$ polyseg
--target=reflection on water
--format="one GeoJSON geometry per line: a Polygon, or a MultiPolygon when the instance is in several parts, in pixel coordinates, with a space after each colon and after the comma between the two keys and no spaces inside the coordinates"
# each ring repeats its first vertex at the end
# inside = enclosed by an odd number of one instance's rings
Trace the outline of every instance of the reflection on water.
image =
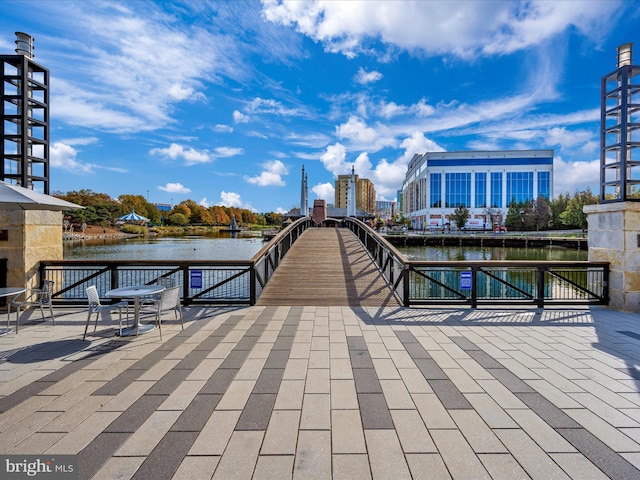
{"type": "MultiPolygon", "coordinates": [[[[64,242],[64,259],[158,260],[248,260],[265,245],[261,237],[245,237],[231,238],[228,234],[216,236],[194,236],[117,239],[101,239],[71,242],[64,242]]],[[[453,261],[513,260],[588,261],[588,251],[569,249],[558,247],[530,248],[496,248],[464,246],[466,247],[399,247],[398,249],[411,260],[453,261]]]]}
{"type": "Polygon", "coordinates": [[[221,236],[212,237],[206,236],[181,236],[179,237],[161,237],[118,239],[96,239],[73,242],[64,242],[63,253],[65,259],[122,260],[248,260],[263,247],[264,243],[261,237],[243,237],[233,238],[221,236]]]}
{"type": "Polygon", "coordinates": [[[470,246],[452,247],[397,247],[409,260],[454,261],[473,261],[500,260],[504,261],[513,260],[542,261],[588,261],[588,252],[584,250],[570,249],[552,246],[540,248],[515,248],[493,247],[474,247],[470,246]]]}

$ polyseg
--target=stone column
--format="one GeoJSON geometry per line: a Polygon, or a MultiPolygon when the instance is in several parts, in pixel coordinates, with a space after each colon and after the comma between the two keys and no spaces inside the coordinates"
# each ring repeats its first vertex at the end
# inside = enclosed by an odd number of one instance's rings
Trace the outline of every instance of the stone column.
{"type": "Polygon", "coordinates": [[[616,202],[584,206],[584,211],[588,216],[588,244],[589,250],[588,257],[589,261],[605,261],[610,263],[609,291],[610,295],[610,307],[618,310],[640,312],[640,202],[616,202]]]}
{"type": "Polygon", "coordinates": [[[7,286],[16,287],[39,288],[38,268],[40,260],[63,260],[62,227],[62,211],[42,210],[0,209],[0,229],[7,231],[6,240],[0,241],[0,258],[7,258],[7,286]]]}

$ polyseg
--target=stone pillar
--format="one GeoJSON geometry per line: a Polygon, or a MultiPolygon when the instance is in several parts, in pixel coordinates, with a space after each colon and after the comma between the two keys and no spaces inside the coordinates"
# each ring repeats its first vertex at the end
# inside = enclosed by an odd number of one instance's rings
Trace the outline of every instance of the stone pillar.
{"type": "Polygon", "coordinates": [[[0,241],[0,258],[7,258],[7,286],[16,287],[39,288],[38,268],[40,260],[63,260],[62,225],[62,211],[42,210],[0,209],[0,229],[6,230],[6,240],[0,241]]]}
{"type": "Polygon", "coordinates": [[[584,211],[588,216],[588,261],[605,261],[610,263],[609,291],[610,295],[610,307],[618,310],[640,312],[640,202],[617,202],[584,206],[584,211]]]}

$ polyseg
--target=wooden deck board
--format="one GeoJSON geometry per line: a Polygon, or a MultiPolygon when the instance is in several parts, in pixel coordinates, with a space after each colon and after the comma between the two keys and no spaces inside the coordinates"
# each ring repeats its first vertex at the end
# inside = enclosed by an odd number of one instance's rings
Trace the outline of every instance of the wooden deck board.
{"type": "Polygon", "coordinates": [[[380,306],[399,307],[401,304],[360,242],[350,230],[337,228],[313,228],[305,231],[284,258],[258,299],[257,305],[303,305],[326,306],[380,306]]]}

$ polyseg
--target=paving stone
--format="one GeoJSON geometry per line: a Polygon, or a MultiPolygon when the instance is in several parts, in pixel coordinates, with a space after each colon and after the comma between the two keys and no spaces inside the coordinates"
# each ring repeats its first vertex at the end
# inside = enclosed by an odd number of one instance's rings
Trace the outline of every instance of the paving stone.
{"type": "Polygon", "coordinates": [[[456,409],[472,409],[471,405],[451,380],[447,379],[448,380],[430,380],[429,383],[431,387],[445,408],[449,410],[456,409]]]}
{"type": "Polygon", "coordinates": [[[425,379],[430,380],[447,380],[448,377],[442,368],[432,359],[414,359],[416,365],[420,371],[423,375],[425,379]]]}
{"type": "Polygon", "coordinates": [[[502,429],[495,432],[515,458],[525,470],[532,478],[570,478],[555,463],[551,461],[546,453],[528,436],[522,430],[512,429],[502,429]]]}
{"type": "Polygon", "coordinates": [[[224,394],[236,375],[238,371],[237,369],[218,368],[204,386],[200,393],[205,394],[224,394]]]}
{"type": "Polygon", "coordinates": [[[452,479],[440,455],[436,453],[429,453],[427,454],[406,454],[405,456],[412,475],[414,479],[427,478],[431,478],[441,480],[445,480],[452,479]]]}
{"type": "Polygon", "coordinates": [[[367,351],[355,350],[350,350],[350,356],[351,364],[353,369],[358,369],[362,368],[369,369],[373,368],[373,364],[370,356],[367,351]]]}
{"type": "Polygon", "coordinates": [[[367,454],[362,423],[358,410],[331,410],[331,422],[332,428],[331,432],[332,446],[332,454],[367,454]]]}
{"type": "Polygon", "coordinates": [[[444,428],[456,428],[456,426],[449,414],[435,394],[414,394],[412,396],[419,413],[427,428],[431,429],[444,428]]]}
{"type": "Polygon", "coordinates": [[[271,368],[278,369],[286,367],[289,359],[289,349],[285,350],[272,350],[267,358],[265,364],[265,368],[271,368]]]}
{"type": "Polygon", "coordinates": [[[370,464],[373,478],[411,479],[411,474],[401,449],[400,443],[394,430],[369,430],[365,428],[365,435],[370,464]]]}
{"type": "Polygon", "coordinates": [[[252,393],[249,398],[244,408],[236,426],[236,431],[249,430],[266,430],[272,412],[276,397],[275,393],[262,394],[252,393]]]}
{"type": "Polygon", "coordinates": [[[515,480],[520,479],[525,480],[529,480],[530,478],[511,454],[494,454],[480,454],[478,457],[493,480],[515,480]]]}
{"type": "Polygon", "coordinates": [[[294,463],[293,477],[297,480],[310,480],[331,479],[332,474],[331,461],[332,463],[330,431],[310,431],[300,430],[299,435],[296,456],[294,463]]]}
{"type": "Polygon", "coordinates": [[[183,459],[171,480],[188,480],[210,478],[217,466],[220,458],[219,456],[188,456],[183,459]]]}
{"type": "Polygon", "coordinates": [[[181,412],[173,411],[156,411],[140,426],[114,454],[116,456],[148,456],[162,439],[179,416],[181,412]]]}
{"type": "Polygon", "coordinates": [[[219,462],[212,479],[228,480],[234,478],[251,478],[257,462],[260,446],[263,440],[264,432],[260,431],[235,431],[230,439],[227,447],[219,462]]]}
{"type": "Polygon", "coordinates": [[[553,428],[532,410],[524,409],[507,410],[509,414],[528,435],[546,452],[573,453],[577,450],[569,443],[553,428]]]}
{"type": "Polygon", "coordinates": [[[211,395],[198,393],[185,410],[181,414],[171,428],[172,431],[193,432],[199,432],[207,422],[211,414],[223,395],[211,395]]]}
{"type": "MultiPolygon", "coordinates": [[[[604,474],[602,470],[601,470],[581,454],[577,453],[553,453],[549,455],[571,478],[576,479],[603,480],[617,477],[610,477],[604,474]]],[[[632,478],[630,477],[619,477],[622,478],[632,478]]]]}
{"type": "Polygon", "coordinates": [[[427,429],[418,412],[414,410],[392,410],[390,411],[397,434],[402,447],[402,451],[406,454],[411,453],[437,453],[437,450],[429,434],[427,429]]]}
{"type": "Polygon", "coordinates": [[[300,410],[287,411],[281,410],[272,412],[260,452],[260,455],[291,455],[292,460],[295,453],[301,414],[300,410]]]}
{"type": "Polygon", "coordinates": [[[331,403],[330,394],[304,394],[300,430],[331,430],[331,416],[330,418],[331,403]]]}
{"type": "Polygon", "coordinates": [[[241,413],[239,410],[233,411],[219,411],[215,410],[211,415],[208,421],[203,427],[189,450],[188,454],[196,456],[222,456],[229,440],[235,429],[236,425],[241,413]]]}
{"type": "Polygon", "coordinates": [[[487,394],[478,394],[473,393],[464,395],[472,406],[488,425],[491,429],[500,428],[517,428],[516,424],[503,408],[499,405],[487,394]]]}
{"type": "Polygon", "coordinates": [[[305,382],[302,380],[291,380],[283,379],[279,389],[274,407],[275,410],[298,410],[302,409],[305,382]]]}
{"type": "Polygon", "coordinates": [[[130,435],[130,433],[118,432],[116,433],[102,432],[90,443],[78,453],[78,470],[77,474],[79,479],[90,479],[111,456],[126,440],[130,435]]]}
{"type": "Polygon", "coordinates": [[[364,454],[333,454],[332,459],[333,461],[332,480],[371,480],[371,473],[369,464],[368,455],[364,454]]]}
{"type": "Polygon", "coordinates": [[[143,395],[103,431],[110,433],[132,433],[136,431],[166,399],[169,395],[143,395]]]}
{"type": "Polygon", "coordinates": [[[458,430],[443,430],[435,429],[430,431],[433,440],[447,468],[454,479],[459,478],[490,479],[488,473],[463,436],[458,430]]]}
{"type": "Polygon", "coordinates": [[[394,428],[392,419],[390,415],[388,407],[384,398],[384,395],[375,393],[358,393],[358,399],[363,428],[366,430],[369,429],[392,429],[394,428]]]}
{"type": "Polygon", "coordinates": [[[353,369],[356,391],[358,394],[365,393],[382,393],[382,389],[379,382],[376,372],[373,368],[367,369],[363,368],[353,369]]]}
{"type": "Polygon", "coordinates": [[[516,393],[516,396],[548,424],[553,428],[580,428],[580,425],[568,415],[548,400],[538,393],[516,393]]]}
{"type": "Polygon", "coordinates": [[[291,479],[293,472],[294,455],[286,455],[270,456],[259,455],[254,472],[251,478],[254,480],[291,479]]]}
{"type": "Polygon", "coordinates": [[[253,393],[260,394],[277,394],[284,373],[284,369],[264,368],[260,374],[254,386],[253,393]]]}

